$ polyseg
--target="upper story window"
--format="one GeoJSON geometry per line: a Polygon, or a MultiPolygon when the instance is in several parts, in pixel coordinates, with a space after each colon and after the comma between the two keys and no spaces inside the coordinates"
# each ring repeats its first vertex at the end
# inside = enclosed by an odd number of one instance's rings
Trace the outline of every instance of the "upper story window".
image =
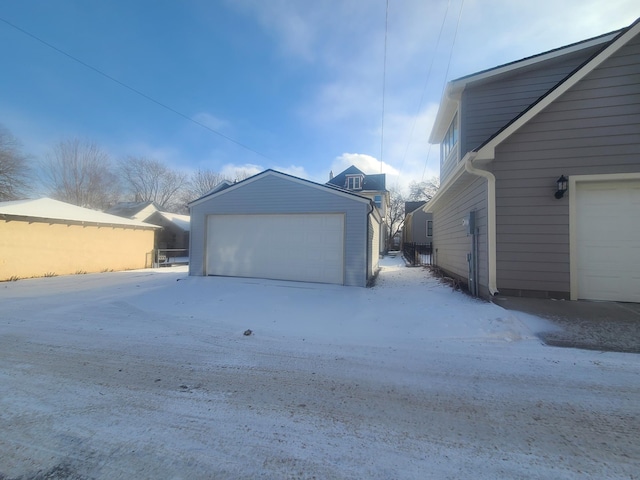
{"type": "Polygon", "coordinates": [[[376,206],[380,209],[382,209],[382,196],[380,195],[375,195],[374,198],[374,202],[376,206]]]}
{"type": "Polygon", "coordinates": [[[429,220],[428,219],[426,227],[427,231],[426,234],[428,237],[432,237],[433,235],[433,221],[429,220]]]}
{"type": "Polygon", "coordinates": [[[362,188],[362,176],[360,175],[353,175],[351,176],[347,176],[346,179],[346,188],[350,190],[361,190],[362,188]]]}
{"type": "Polygon", "coordinates": [[[458,121],[458,117],[457,113],[456,113],[449,127],[441,144],[441,163],[444,163],[448,158],[451,153],[458,142],[459,138],[458,121]]]}

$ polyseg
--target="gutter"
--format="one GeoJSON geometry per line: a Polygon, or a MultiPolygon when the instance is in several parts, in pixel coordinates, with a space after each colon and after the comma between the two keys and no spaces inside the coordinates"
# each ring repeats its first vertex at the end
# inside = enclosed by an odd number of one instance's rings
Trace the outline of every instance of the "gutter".
{"type": "Polygon", "coordinates": [[[496,239],[496,210],[495,187],[495,177],[491,172],[474,167],[473,162],[477,155],[477,152],[471,152],[466,156],[465,169],[469,173],[487,179],[487,234],[488,246],[487,250],[488,258],[488,288],[491,295],[495,295],[498,293],[497,284],[496,239]]]}

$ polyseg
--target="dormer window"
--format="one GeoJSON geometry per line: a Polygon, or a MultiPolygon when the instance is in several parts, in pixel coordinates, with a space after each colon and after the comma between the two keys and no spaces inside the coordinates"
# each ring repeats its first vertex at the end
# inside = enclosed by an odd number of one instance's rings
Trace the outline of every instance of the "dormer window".
{"type": "Polygon", "coordinates": [[[363,177],[362,175],[347,175],[346,178],[346,186],[345,184],[346,189],[351,190],[360,190],[362,189],[363,177]]]}
{"type": "Polygon", "coordinates": [[[450,155],[454,150],[458,142],[459,137],[458,122],[458,117],[456,113],[449,127],[441,144],[441,164],[447,161],[450,155]]]}

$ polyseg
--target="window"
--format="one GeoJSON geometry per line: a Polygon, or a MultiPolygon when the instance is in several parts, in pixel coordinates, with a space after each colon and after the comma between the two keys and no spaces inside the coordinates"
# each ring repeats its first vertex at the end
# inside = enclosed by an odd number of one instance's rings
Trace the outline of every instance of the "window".
{"type": "Polygon", "coordinates": [[[382,196],[380,195],[375,195],[374,200],[375,205],[380,209],[382,209],[382,196]]]}
{"type": "Polygon", "coordinates": [[[362,189],[362,176],[358,175],[353,175],[355,176],[347,176],[346,179],[346,188],[350,190],[358,190],[362,189]]]}
{"type": "Polygon", "coordinates": [[[432,237],[433,235],[433,221],[429,220],[427,221],[427,225],[426,227],[427,231],[426,233],[428,237],[432,237]]]}
{"type": "Polygon", "coordinates": [[[441,163],[444,163],[448,158],[451,153],[458,142],[459,133],[458,130],[458,122],[457,113],[456,113],[449,127],[441,144],[441,163]]]}

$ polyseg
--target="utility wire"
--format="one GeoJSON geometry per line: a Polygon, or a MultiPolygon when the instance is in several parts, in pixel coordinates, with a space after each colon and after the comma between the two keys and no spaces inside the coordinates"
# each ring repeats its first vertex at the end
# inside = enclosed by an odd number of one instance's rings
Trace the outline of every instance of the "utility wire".
{"type": "Polygon", "coordinates": [[[380,146],[380,174],[383,170],[383,158],[384,136],[385,103],[386,79],[386,71],[387,49],[388,23],[389,0],[387,0],[386,3],[385,26],[384,48],[383,69],[382,101],[381,135],[380,146]]]}
{"type": "Polygon", "coordinates": [[[239,146],[268,160],[271,160],[267,156],[248,146],[220,132],[166,104],[159,101],[139,90],[130,86],[110,75],[44,40],[1,17],[0,21],[51,49],[59,53],[117,84],[144,98],[149,101],[199,126],[239,146]]]}
{"type": "MultiPolygon", "coordinates": [[[[400,171],[401,173],[403,171],[406,158],[410,147],[417,122],[418,116],[422,108],[428,84],[431,76],[432,70],[439,47],[450,4],[450,0],[448,0],[444,15],[442,20],[435,47],[427,73],[423,87],[419,103],[411,129],[408,141],[402,159],[400,171]]],[[[424,179],[424,170],[423,172],[421,180],[422,182],[424,179]]],[[[426,170],[426,163],[425,168],[426,170]]]]}
{"type": "MultiPolygon", "coordinates": [[[[443,82],[443,86],[441,92],[441,98],[444,93],[446,86],[453,53],[457,37],[458,32],[463,9],[464,5],[464,0],[462,0],[456,24],[456,26],[447,64],[447,66],[443,82]]],[[[431,147],[429,147],[428,153],[423,171],[423,179],[429,160],[429,154],[431,150],[431,147]]]]}

